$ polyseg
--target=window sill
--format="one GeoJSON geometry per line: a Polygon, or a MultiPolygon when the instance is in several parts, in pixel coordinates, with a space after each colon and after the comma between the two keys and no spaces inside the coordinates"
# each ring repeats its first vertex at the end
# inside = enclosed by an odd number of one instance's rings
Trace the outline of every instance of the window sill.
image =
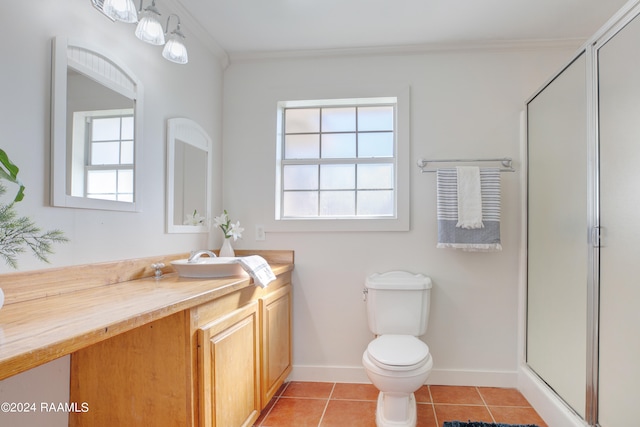
{"type": "Polygon", "coordinates": [[[409,231],[410,227],[409,215],[406,215],[406,218],[370,219],[355,218],[351,219],[332,219],[328,218],[308,219],[287,219],[275,220],[270,224],[266,226],[266,232],[377,232],[400,231],[409,231]]]}

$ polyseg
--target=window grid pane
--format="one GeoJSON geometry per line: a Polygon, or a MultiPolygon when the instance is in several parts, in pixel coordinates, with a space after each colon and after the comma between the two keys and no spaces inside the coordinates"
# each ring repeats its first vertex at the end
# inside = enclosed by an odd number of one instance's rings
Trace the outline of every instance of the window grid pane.
{"type": "Polygon", "coordinates": [[[107,165],[120,164],[120,146],[119,141],[113,141],[109,142],[93,142],[91,150],[91,165],[107,165]]]}
{"type": "Polygon", "coordinates": [[[283,149],[281,193],[281,218],[393,217],[395,213],[395,105],[382,105],[294,108],[283,109],[283,149]],[[314,141],[305,145],[302,141],[314,141]]]}
{"type": "Polygon", "coordinates": [[[394,136],[393,132],[368,132],[366,133],[360,133],[358,139],[358,157],[365,158],[393,157],[394,153],[394,136]]]}
{"type": "Polygon", "coordinates": [[[325,190],[356,189],[356,182],[355,165],[351,164],[342,164],[338,165],[329,164],[320,166],[320,189],[325,190]]]}
{"type": "Polygon", "coordinates": [[[134,154],[134,144],[133,135],[134,131],[133,116],[127,115],[104,117],[93,117],[89,116],[87,124],[88,128],[88,152],[85,177],[85,195],[89,198],[133,202],[134,176],[133,172],[134,154]]]}
{"type": "Polygon", "coordinates": [[[319,216],[323,217],[354,216],[356,212],[356,199],[354,191],[320,191],[320,209],[319,216]]]}
{"type": "Polygon", "coordinates": [[[360,107],[358,110],[358,127],[360,131],[394,131],[394,123],[393,106],[372,106],[370,107],[360,107]]]}
{"type": "Polygon", "coordinates": [[[320,135],[318,134],[292,134],[285,137],[285,158],[290,159],[316,159],[319,157],[320,143],[319,139],[320,135]]]}
{"type": "Polygon", "coordinates": [[[283,203],[285,212],[287,212],[288,216],[293,218],[306,217],[316,217],[318,214],[318,192],[314,191],[286,191],[283,195],[283,203]]]}
{"type": "Polygon", "coordinates": [[[356,157],[356,138],[357,134],[354,132],[350,133],[332,133],[322,134],[322,147],[321,158],[352,158],[356,157]]]}
{"type": "Polygon", "coordinates": [[[133,165],[134,161],[134,140],[122,140],[121,145],[120,152],[121,150],[120,160],[120,164],[125,165],[133,165]]]}
{"type": "Polygon", "coordinates": [[[354,132],[357,130],[356,123],[356,107],[348,107],[346,108],[325,108],[321,109],[321,132],[354,132]]]}
{"type": "Polygon", "coordinates": [[[288,165],[284,167],[283,174],[283,190],[318,190],[318,165],[288,165]]]}
{"type": "Polygon", "coordinates": [[[121,131],[121,127],[120,118],[116,117],[112,117],[108,118],[94,118],[92,121],[92,141],[111,141],[120,139],[121,131]]]}
{"type": "Polygon", "coordinates": [[[393,165],[389,164],[363,164],[358,166],[357,171],[358,189],[393,189],[393,165]]]}
{"type": "Polygon", "coordinates": [[[286,131],[288,134],[299,133],[316,133],[320,131],[320,108],[304,108],[302,109],[287,109],[285,112],[285,119],[286,131]]]}

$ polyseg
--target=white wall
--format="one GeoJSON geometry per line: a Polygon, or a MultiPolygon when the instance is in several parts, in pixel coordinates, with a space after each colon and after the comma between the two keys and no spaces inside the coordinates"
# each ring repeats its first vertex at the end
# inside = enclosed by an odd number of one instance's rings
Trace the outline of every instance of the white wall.
{"type": "MultiPolygon", "coordinates": [[[[173,117],[186,117],[197,121],[213,139],[216,168],[213,199],[215,211],[221,207],[220,165],[221,149],[222,67],[219,60],[191,33],[188,25],[183,22],[190,62],[183,66],[162,59],[160,47],[148,45],[135,38],[133,25],[112,22],[95,10],[89,0],[35,0],[27,2],[1,2],[0,11],[0,59],[0,146],[21,169],[19,176],[26,185],[26,197],[16,207],[20,214],[30,216],[43,229],[60,228],[69,239],[69,243],[55,246],[50,266],[26,255],[19,258],[20,271],[183,252],[209,245],[209,236],[205,234],[165,234],[165,137],[166,119],[173,117]],[[49,192],[51,40],[56,35],[78,38],[102,47],[128,66],[144,84],[143,151],[142,169],[143,181],[143,213],[113,212],[49,207],[49,192]]],[[[0,402],[9,401],[64,402],[68,401],[68,357],[0,382],[0,402]]],[[[66,417],[37,414],[9,420],[0,412],[0,424],[30,426],[66,425],[66,417]]],[[[162,12],[168,12],[165,2],[159,1],[158,6],[162,12]]],[[[13,271],[0,262],[0,273],[13,271]]],[[[2,314],[0,309],[0,346],[2,314]]]]}
{"type": "Polygon", "coordinates": [[[246,227],[245,237],[235,245],[248,248],[285,248],[295,250],[294,293],[294,379],[336,381],[367,381],[361,366],[361,355],[370,339],[361,292],[365,276],[374,272],[399,269],[425,273],[433,279],[431,314],[426,340],[434,358],[434,368],[429,383],[510,386],[517,384],[518,354],[518,287],[522,221],[521,216],[522,183],[520,117],[526,99],[574,53],[574,46],[556,49],[490,49],[420,52],[374,56],[353,55],[287,58],[246,58],[231,63],[224,76],[224,146],[223,207],[246,227]],[[411,164],[411,221],[410,232],[356,232],[344,233],[278,232],[268,229],[274,214],[276,102],[286,100],[362,96],[387,96],[386,89],[411,86],[411,164]],[[415,163],[420,158],[480,158],[512,156],[517,172],[503,174],[502,253],[466,253],[436,248],[437,235],[435,174],[421,174],[415,163]],[[255,241],[254,224],[266,224],[266,241],[255,241]]]}

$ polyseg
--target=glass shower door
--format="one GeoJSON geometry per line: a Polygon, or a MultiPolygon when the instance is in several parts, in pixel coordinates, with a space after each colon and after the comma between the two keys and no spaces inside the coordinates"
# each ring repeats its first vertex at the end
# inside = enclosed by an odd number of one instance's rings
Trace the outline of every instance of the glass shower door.
{"type": "Polygon", "coordinates": [[[640,73],[640,18],[636,18],[598,49],[599,93],[600,207],[600,222],[603,236],[600,252],[600,327],[599,366],[599,424],[603,427],[625,427],[638,424],[640,416],[639,402],[640,368],[640,279],[639,271],[640,259],[640,73]]]}
{"type": "Polygon", "coordinates": [[[528,154],[528,216],[527,347],[526,356],[528,365],[566,402],[584,418],[586,393],[587,304],[589,250],[587,238],[587,126],[586,61],[584,52],[529,102],[527,108],[528,154]]]}

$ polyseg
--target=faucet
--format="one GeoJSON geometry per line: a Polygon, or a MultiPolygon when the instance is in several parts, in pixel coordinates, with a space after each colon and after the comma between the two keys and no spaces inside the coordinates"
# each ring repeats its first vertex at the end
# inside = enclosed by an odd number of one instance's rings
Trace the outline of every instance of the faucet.
{"type": "Polygon", "coordinates": [[[190,263],[195,263],[201,256],[205,254],[212,258],[217,256],[216,255],[216,254],[208,250],[200,250],[196,251],[192,251],[189,258],[187,262],[190,263]]]}
{"type": "Polygon", "coordinates": [[[152,267],[155,271],[155,276],[153,276],[157,279],[161,279],[163,276],[162,268],[166,267],[165,266],[165,264],[161,262],[157,263],[155,263],[151,264],[151,269],[152,267]]]}

